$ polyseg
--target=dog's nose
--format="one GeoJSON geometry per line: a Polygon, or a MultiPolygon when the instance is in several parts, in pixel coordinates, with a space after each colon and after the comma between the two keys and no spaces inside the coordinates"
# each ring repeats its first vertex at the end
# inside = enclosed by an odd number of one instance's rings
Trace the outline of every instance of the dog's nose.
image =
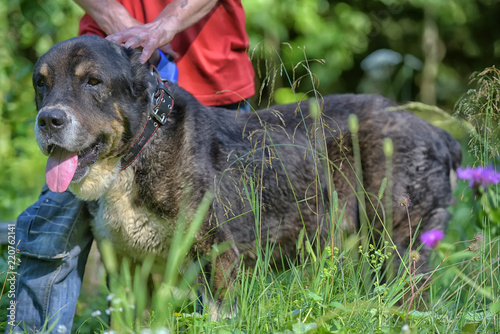
{"type": "Polygon", "coordinates": [[[50,109],[48,110],[44,110],[39,113],[38,118],[38,127],[43,131],[58,131],[66,125],[67,121],[67,117],[65,113],[59,109],[50,109]]]}

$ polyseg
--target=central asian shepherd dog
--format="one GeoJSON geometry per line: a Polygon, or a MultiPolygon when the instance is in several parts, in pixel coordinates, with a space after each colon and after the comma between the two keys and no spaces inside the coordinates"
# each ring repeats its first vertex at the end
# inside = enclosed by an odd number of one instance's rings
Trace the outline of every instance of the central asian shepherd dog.
{"type": "MultiPolygon", "coordinates": [[[[156,73],[138,60],[139,52],[95,36],[82,36],[58,43],[37,61],[33,75],[37,113],[35,128],[37,144],[47,157],[46,180],[51,191],[62,192],[68,188],[83,201],[97,201],[98,209],[93,221],[93,232],[98,244],[105,239],[110,241],[119,257],[127,257],[139,263],[149,254],[154,254],[158,265],[166,262],[173,236],[181,214],[189,222],[207,193],[211,195],[211,203],[188,255],[192,259],[208,257],[214,245],[230,245],[213,261],[205,261],[201,283],[217,291],[224,291],[232,285],[240,258],[248,266],[255,265],[257,244],[273,243],[272,254],[277,265],[297,258],[297,242],[302,230],[311,241],[323,243],[335,233],[357,233],[363,220],[384,235],[382,204],[377,198],[386,174],[386,157],[382,148],[386,137],[392,140],[393,148],[390,190],[393,213],[392,239],[401,255],[409,247],[410,233],[446,228],[450,215],[447,211],[452,199],[452,175],[461,162],[461,147],[451,135],[407,111],[393,110],[398,105],[381,96],[348,94],[332,95],[288,105],[279,105],[255,112],[243,113],[202,105],[188,92],[174,83],[162,81],[156,73]],[[411,230],[406,210],[398,208],[402,195],[411,199],[409,210],[411,230]],[[350,114],[358,118],[358,132],[351,132],[348,125],[350,114]],[[334,192],[338,201],[339,212],[334,216],[330,209],[334,192]],[[355,150],[361,157],[361,170],[356,173],[355,150]],[[254,200],[247,190],[252,188],[258,200],[254,200]]],[[[221,294],[213,299],[205,296],[205,301],[217,312],[224,298],[221,294]]],[[[428,251],[422,249],[422,268],[427,268],[428,251]]]]}

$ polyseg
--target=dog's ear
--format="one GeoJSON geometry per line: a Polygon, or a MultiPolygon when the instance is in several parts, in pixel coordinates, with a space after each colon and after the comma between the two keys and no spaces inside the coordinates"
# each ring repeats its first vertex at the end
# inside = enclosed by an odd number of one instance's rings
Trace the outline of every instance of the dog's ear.
{"type": "Polygon", "coordinates": [[[129,59],[130,69],[130,78],[131,90],[134,96],[139,97],[145,93],[150,96],[154,88],[151,82],[151,76],[149,73],[149,63],[142,64],[139,59],[141,52],[135,49],[121,47],[125,55],[129,59]]]}
{"type": "Polygon", "coordinates": [[[139,60],[141,53],[139,50],[131,48],[127,48],[122,46],[120,47],[123,52],[130,61],[133,66],[141,66],[141,65],[146,68],[147,68],[148,65],[146,64],[141,64],[139,60]]]}

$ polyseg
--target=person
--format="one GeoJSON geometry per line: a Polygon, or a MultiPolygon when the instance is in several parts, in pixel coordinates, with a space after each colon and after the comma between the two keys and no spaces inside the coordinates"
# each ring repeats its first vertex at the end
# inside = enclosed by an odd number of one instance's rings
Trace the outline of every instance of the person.
{"type": "MultiPolygon", "coordinates": [[[[155,1],[135,0],[74,0],[87,12],[80,21],[79,34],[93,34],[113,40],[126,46],[143,50],[140,59],[144,63],[148,61],[159,65],[160,73],[166,57],[172,56],[179,70],[178,83],[205,105],[236,109],[242,112],[250,110],[247,99],[254,94],[254,71],[248,55],[248,38],[245,28],[245,14],[240,0],[159,0],[155,1]]],[[[92,215],[87,204],[77,199],[70,192],[53,193],[45,185],[37,202],[27,209],[18,217],[16,227],[16,238],[21,261],[18,270],[15,301],[16,305],[15,323],[8,322],[7,331],[38,331],[56,333],[69,333],[72,325],[86,262],[93,239],[90,227],[92,215]]]]}

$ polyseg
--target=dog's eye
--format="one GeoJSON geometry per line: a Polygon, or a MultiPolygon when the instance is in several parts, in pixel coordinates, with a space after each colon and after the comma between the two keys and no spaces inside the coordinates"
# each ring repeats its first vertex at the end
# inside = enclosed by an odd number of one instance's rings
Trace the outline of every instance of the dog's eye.
{"type": "Polygon", "coordinates": [[[36,82],[36,86],[40,88],[43,87],[45,87],[46,84],[45,79],[46,78],[40,77],[36,82]]]}
{"type": "Polygon", "coordinates": [[[91,86],[95,86],[99,85],[102,81],[96,78],[92,78],[92,77],[88,79],[87,85],[91,86]]]}

